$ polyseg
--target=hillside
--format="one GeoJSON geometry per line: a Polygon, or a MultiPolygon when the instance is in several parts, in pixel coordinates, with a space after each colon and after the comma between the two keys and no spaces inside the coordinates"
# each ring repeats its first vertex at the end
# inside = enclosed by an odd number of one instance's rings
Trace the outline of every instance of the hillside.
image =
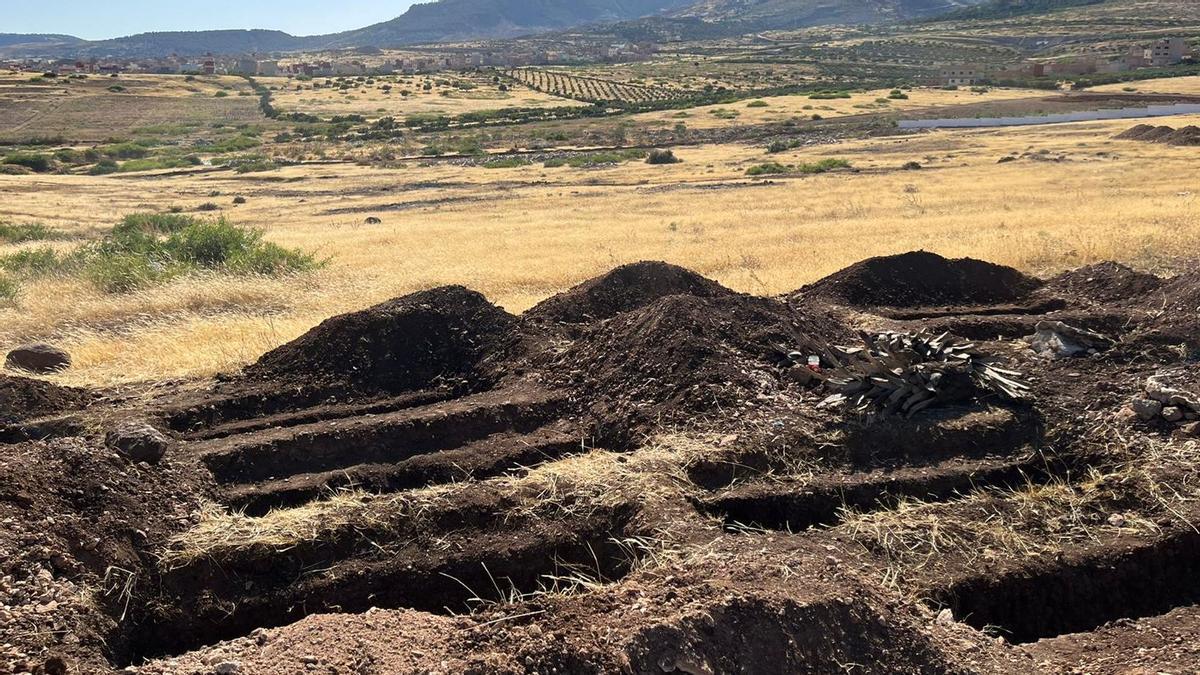
{"type": "Polygon", "coordinates": [[[841,23],[872,23],[910,19],[937,15],[978,4],[984,0],[701,0],[677,14],[681,16],[697,17],[710,22],[742,22],[756,25],[760,29],[782,29],[841,23]]]}
{"type": "Polygon", "coordinates": [[[442,0],[438,2],[416,5],[396,19],[361,29],[327,37],[329,46],[348,47],[368,45],[380,47],[477,38],[502,38],[568,28],[591,23],[615,22],[649,16],[687,6],[689,0],[442,0]]]}

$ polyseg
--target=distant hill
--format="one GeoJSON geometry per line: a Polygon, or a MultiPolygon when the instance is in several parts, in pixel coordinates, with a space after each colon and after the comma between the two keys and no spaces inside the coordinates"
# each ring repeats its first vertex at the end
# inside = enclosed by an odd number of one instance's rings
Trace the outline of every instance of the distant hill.
{"type": "Polygon", "coordinates": [[[328,37],[330,46],[354,46],[369,45],[382,47],[481,38],[504,38],[569,28],[591,23],[609,23],[650,16],[689,5],[694,0],[443,0],[414,6],[403,15],[390,21],[328,37]]]}
{"type": "Polygon", "coordinates": [[[760,30],[788,29],[833,24],[860,24],[907,20],[944,14],[979,4],[987,0],[699,0],[685,9],[675,12],[674,16],[699,18],[710,23],[739,23],[760,30]]]}
{"type": "Polygon", "coordinates": [[[963,8],[938,17],[937,20],[979,20],[996,19],[1027,15],[1048,13],[1076,7],[1102,4],[1108,0],[988,0],[974,7],[963,8]]]}
{"type": "Polygon", "coordinates": [[[948,16],[971,18],[999,16],[1005,12],[1024,13],[1094,3],[1103,0],[443,0],[415,5],[395,19],[359,29],[328,35],[301,37],[271,30],[236,30],[148,33],[101,41],[84,41],[68,36],[40,35],[18,36],[0,34],[0,56],[113,57],[133,58],[174,55],[193,56],[210,52],[223,54],[278,52],[365,47],[388,47],[489,38],[505,38],[594,25],[627,39],[694,39],[833,24],[872,24],[948,16]]]}
{"type": "Polygon", "coordinates": [[[41,34],[22,34],[0,33],[0,48],[22,45],[28,45],[32,47],[39,47],[53,45],[64,45],[77,44],[85,42],[79,38],[67,35],[41,34]]]}

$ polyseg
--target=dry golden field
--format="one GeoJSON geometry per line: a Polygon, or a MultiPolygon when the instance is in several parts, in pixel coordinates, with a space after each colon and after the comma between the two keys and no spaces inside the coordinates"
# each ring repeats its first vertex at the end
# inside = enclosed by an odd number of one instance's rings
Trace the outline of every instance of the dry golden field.
{"type": "MultiPolygon", "coordinates": [[[[867,256],[924,248],[951,256],[980,257],[1044,273],[1108,258],[1161,269],[1200,252],[1200,174],[1195,173],[1195,149],[1111,140],[1132,122],[1103,122],[1001,130],[943,131],[811,147],[767,156],[761,147],[733,144],[676,148],[682,164],[655,167],[639,162],[594,169],[533,165],[498,170],[426,161],[388,168],[341,164],[312,165],[244,175],[223,171],[158,177],[0,176],[0,221],[45,223],[79,235],[94,235],[128,213],[218,202],[224,215],[239,224],[267,228],[269,239],[329,256],[329,266],[314,275],[280,280],[193,277],[130,295],[104,295],[72,279],[31,282],[12,306],[0,309],[0,345],[46,338],[73,351],[78,366],[60,379],[71,383],[116,384],[203,375],[238,367],[331,315],[432,286],[464,283],[514,312],[612,266],[641,259],[660,259],[687,266],[739,290],[767,295],[789,291],[867,256]],[[856,170],[817,175],[747,179],[745,169],[762,162],[800,163],[831,157],[847,158],[856,170]],[[922,170],[900,170],[910,160],[922,163],[922,170]]],[[[1196,119],[1167,118],[1165,124],[1184,125],[1196,119]]]]}
{"type": "Polygon", "coordinates": [[[414,115],[454,115],[513,107],[530,108],[571,107],[587,104],[546,94],[508,82],[503,85],[510,90],[502,92],[499,85],[483,75],[454,73],[425,76],[383,76],[353,80],[353,85],[346,89],[336,86],[325,86],[325,81],[336,82],[335,78],[315,78],[311,81],[283,78],[256,78],[265,85],[277,88],[273,96],[274,104],[283,111],[325,115],[357,114],[370,118],[389,116],[403,118],[414,115]],[[430,90],[423,89],[428,82],[430,90]]]}
{"type": "Polygon", "coordinates": [[[910,111],[919,109],[979,103],[1042,98],[1048,96],[1048,92],[1023,89],[990,89],[985,93],[976,93],[966,89],[951,91],[938,88],[917,88],[904,92],[908,99],[890,99],[888,90],[878,90],[850,93],[850,98],[814,99],[807,95],[797,95],[770,97],[728,104],[697,107],[681,111],[658,111],[632,116],[638,124],[656,125],[672,125],[681,122],[693,129],[708,129],[750,124],[781,122],[795,118],[810,118],[814,115],[829,119],[855,115],[910,111]]]}
{"type": "Polygon", "coordinates": [[[168,127],[178,135],[215,123],[240,124],[262,122],[257,100],[245,79],[236,77],[196,77],[189,79],[181,75],[125,75],[115,78],[92,75],[83,80],[61,77],[50,80],[32,74],[0,71],[0,142],[18,142],[40,138],[61,138],[72,143],[93,143],[168,127]]]}
{"type": "Polygon", "coordinates": [[[1094,87],[1095,91],[1121,91],[1134,90],[1145,93],[1161,93],[1195,95],[1200,95],[1200,76],[1192,76],[1188,77],[1168,78],[1116,84],[1094,87]]]}

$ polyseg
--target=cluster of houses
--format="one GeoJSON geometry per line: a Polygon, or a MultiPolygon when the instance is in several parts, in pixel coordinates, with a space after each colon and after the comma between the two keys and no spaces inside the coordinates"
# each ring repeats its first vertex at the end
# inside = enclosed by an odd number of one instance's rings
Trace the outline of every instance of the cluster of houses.
{"type": "Polygon", "coordinates": [[[1095,56],[1080,56],[1051,62],[1029,61],[1017,67],[999,70],[979,65],[951,65],[943,67],[939,74],[939,83],[946,86],[970,86],[996,80],[1055,77],[1068,77],[1102,73],[1117,73],[1149,68],[1159,68],[1180,64],[1193,55],[1187,39],[1175,37],[1159,40],[1149,45],[1134,45],[1120,58],[1114,59],[1095,56]]]}

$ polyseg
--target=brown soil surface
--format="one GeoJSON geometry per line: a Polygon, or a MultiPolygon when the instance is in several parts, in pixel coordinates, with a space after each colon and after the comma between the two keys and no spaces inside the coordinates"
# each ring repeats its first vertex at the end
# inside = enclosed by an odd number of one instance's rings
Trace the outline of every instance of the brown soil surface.
{"type": "Polygon", "coordinates": [[[853,307],[925,307],[943,305],[984,305],[1018,301],[1038,288],[1040,282],[1013,269],[973,259],[949,260],[932,253],[914,252],[900,255],[869,259],[819,281],[801,290],[801,295],[821,297],[853,307]]]}
{"type": "MultiPolygon", "coordinates": [[[[1200,638],[1192,607],[1200,600],[1200,448],[1181,426],[1140,421],[1128,408],[1148,377],[1169,368],[1188,387],[1198,382],[1200,283],[1193,274],[1164,280],[1107,262],[1041,281],[990,263],[913,253],[865,261],[783,299],[740,295],[685,270],[657,262],[625,266],[513,317],[463,287],[434,289],[331,320],[238,373],[145,400],[93,395],[11,377],[1,383],[17,433],[0,435],[0,672],[289,673],[936,673],[1120,672],[1133,668],[1195,669],[1188,645],[1200,638]],[[854,347],[858,330],[952,331],[1029,385],[1029,395],[1013,401],[986,391],[906,417],[855,412],[824,402],[830,393],[804,365],[813,354],[827,367],[839,346],[854,347]],[[1044,359],[1024,341],[1043,320],[1103,332],[1116,346],[1077,358],[1044,359]],[[172,445],[159,465],[131,463],[104,445],[105,432],[123,420],[145,421],[171,434],[172,445]]],[[[882,379],[912,375],[895,363],[882,379]]]]}

